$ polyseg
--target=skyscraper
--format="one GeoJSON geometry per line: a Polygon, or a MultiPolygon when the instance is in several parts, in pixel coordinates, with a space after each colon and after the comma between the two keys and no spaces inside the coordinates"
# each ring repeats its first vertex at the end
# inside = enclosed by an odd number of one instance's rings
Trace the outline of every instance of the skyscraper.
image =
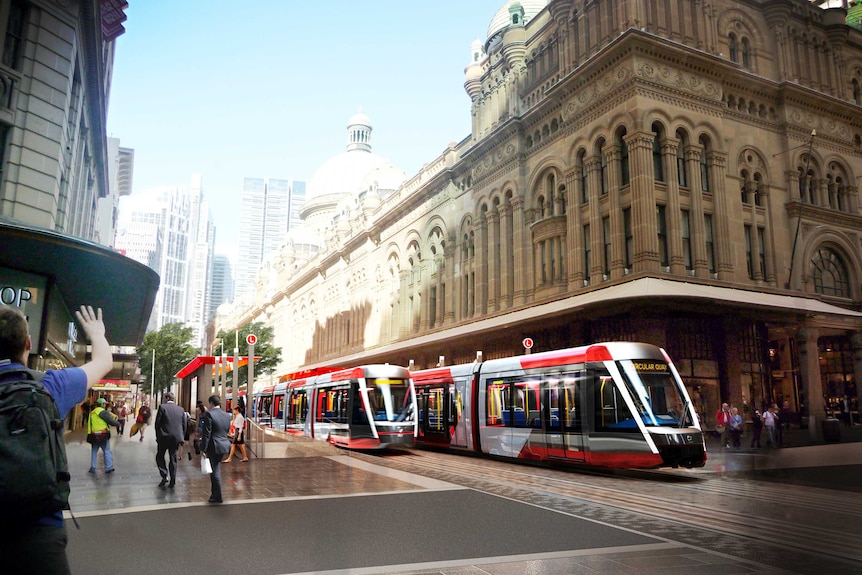
{"type": "Polygon", "coordinates": [[[305,182],[270,178],[254,178],[244,177],[241,205],[237,270],[235,290],[236,298],[254,294],[256,280],[261,264],[267,255],[278,251],[285,242],[286,235],[291,226],[300,225],[299,212],[305,200],[305,182]]]}
{"type": "Polygon", "coordinates": [[[148,190],[142,193],[122,198],[116,244],[116,248],[132,258],[159,272],[161,284],[148,329],[159,329],[169,323],[182,323],[192,328],[194,333],[192,344],[196,347],[202,347],[209,315],[209,286],[212,266],[215,229],[207,202],[202,190],[201,177],[194,174],[190,186],[174,186],[148,190]]]}

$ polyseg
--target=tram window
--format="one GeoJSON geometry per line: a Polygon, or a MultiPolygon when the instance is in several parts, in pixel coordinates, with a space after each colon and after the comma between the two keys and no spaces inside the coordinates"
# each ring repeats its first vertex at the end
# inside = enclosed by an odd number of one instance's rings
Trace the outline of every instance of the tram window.
{"type": "Polygon", "coordinates": [[[408,421],[413,419],[413,411],[408,381],[403,379],[387,379],[380,378],[367,380],[369,406],[373,417],[375,421],[408,421]]]}
{"type": "Polygon", "coordinates": [[[585,372],[577,372],[550,376],[544,384],[548,389],[548,405],[542,407],[545,411],[543,416],[549,429],[558,429],[561,423],[564,431],[573,432],[582,432],[583,412],[580,403],[580,396],[585,380],[585,372]]]}
{"type": "Polygon", "coordinates": [[[661,426],[683,426],[692,425],[690,410],[685,409],[685,401],[678,384],[667,364],[663,362],[626,360],[618,362],[622,368],[623,378],[634,403],[646,425],[661,426]]]}
{"type": "Polygon", "coordinates": [[[595,426],[597,431],[634,432],[638,433],[639,429],[617,386],[610,375],[597,374],[595,378],[595,388],[594,392],[595,402],[595,426]]]}
{"type": "Polygon", "coordinates": [[[317,421],[332,423],[347,423],[348,419],[348,402],[349,386],[342,386],[344,387],[328,388],[318,390],[318,402],[317,421]]]}
{"type": "Polygon", "coordinates": [[[493,426],[522,427],[528,427],[528,414],[534,414],[537,418],[541,408],[541,403],[539,395],[539,381],[520,378],[506,378],[496,379],[489,382],[486,398],[486,409],[487,425],[493,426]]]}
{"type": "Polygon", "coordinates": [[[306,390],[300,390],[292,393],[290,397],[290,405],[288,413],[288,425],[295,425],[304,424],[307,414],[308,409],[307,398],[307,394],[306,390]]]}

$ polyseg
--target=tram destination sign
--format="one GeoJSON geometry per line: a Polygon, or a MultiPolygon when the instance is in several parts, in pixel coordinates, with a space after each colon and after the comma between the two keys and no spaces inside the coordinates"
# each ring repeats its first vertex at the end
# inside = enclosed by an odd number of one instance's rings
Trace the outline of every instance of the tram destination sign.
{"type": "Polygon", "coordinates": [[[667,363],[661,362],[633,361],[633,365],[636,371],[641,372],[668,372],[668,367],[667,363]]]}

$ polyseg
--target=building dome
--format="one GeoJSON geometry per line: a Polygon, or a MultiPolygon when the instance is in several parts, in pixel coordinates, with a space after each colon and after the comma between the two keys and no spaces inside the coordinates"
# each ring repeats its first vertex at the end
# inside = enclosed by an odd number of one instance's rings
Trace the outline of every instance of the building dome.
{"type": "Polygon", "coordinates": [[[511,24],[510,17],[510,6],[513,4],[520,4],[524,11],[524,23],[528,22],[543,9],[547,6],[549,0],[507,0],[494,16],[491,21],[489,26],[485,44],[487,46],[489,41],[496,35],[511,24]]]}
{"type": "Polygon", "coordinates": [[[330,158],[319,167],[312,177],[306,191],[306,203],[315,198],[332,195],[357,194],[362,191],[368,175],[373,172],[391,174],[396,171],[401,177],[399,184],[405,180],[407,176],[393,168],[388,160],[372,152],[371,141],[372,124],[369,118],[360,111],[349,119],[348,126],[348,138],[347,151],[330,158]]]}

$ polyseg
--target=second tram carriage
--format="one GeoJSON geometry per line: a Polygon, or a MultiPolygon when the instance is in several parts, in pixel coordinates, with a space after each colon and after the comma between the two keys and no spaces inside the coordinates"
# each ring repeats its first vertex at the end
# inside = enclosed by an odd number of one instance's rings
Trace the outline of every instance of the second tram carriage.
{"type": "Polygon", "coordinates": [[[416,445],[435,446],[519,459],[564,461],[584,465],[625,468],[702,467],[707,459],[703,434],[690,398],[673,363],[663,349],[644,343],[610,342],[575,348],[411,372],[418,399],[420,433],[416,445]]]}
{"type": "Polygon", "coordinates": [[[283,431],[327,441],[337,446],[352,449],[373,449],[413,446],[418,433],[416,394],[407,368],[391,365],[368,365],[333,371],[325,369],[297,379],[292,379],[255,392],[254,414],[257,421],[283,431]]]}

